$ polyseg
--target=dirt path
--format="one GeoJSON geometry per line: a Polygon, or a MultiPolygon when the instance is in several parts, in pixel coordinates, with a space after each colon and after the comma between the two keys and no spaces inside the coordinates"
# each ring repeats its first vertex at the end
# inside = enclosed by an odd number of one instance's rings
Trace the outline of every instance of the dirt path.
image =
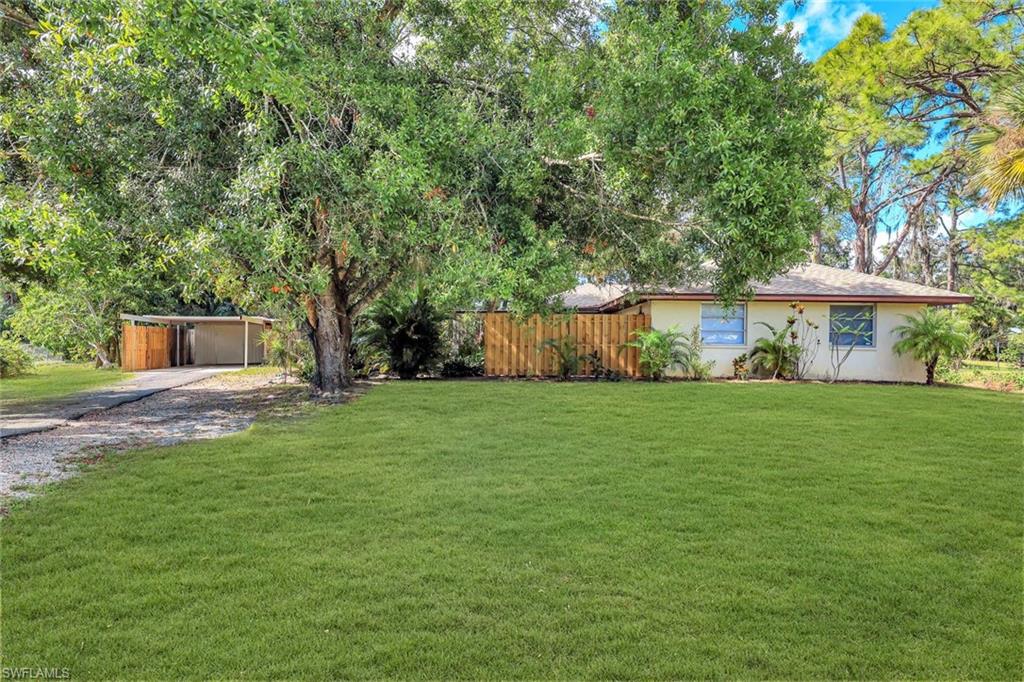
{"type": "MultiPolygon", "coordinates": [[[[140,400],[92,413],[47,431],[7,437],[0,444],[0,496],[30,496],[32,486],[61,480],[76,474],[80,463],[94,462],[106,452],[124,450],[151,445],[165,445],[193,439],[212,438],[246,429],[259,415],[279,411],[286,413],[310,402],[307,386],[298,384],[282,384],[277,376],[269,374],[220,374],[188,385],[170,389],[140,400]]],[[[366,387],[356,387],[352,394],[361,393],[366,387]]]]}
{"type": "Polygon", "coordinates": [[[0,439],[48,430],[97,411],[142,399],[168,389],[186,385],[224,372],[237,371],[241,367],[233,366],[207,366],[203,367],[180,367],[139,372],[118,383],[35,404],[17,405],[4,408],[0,424],[0,439]]]}

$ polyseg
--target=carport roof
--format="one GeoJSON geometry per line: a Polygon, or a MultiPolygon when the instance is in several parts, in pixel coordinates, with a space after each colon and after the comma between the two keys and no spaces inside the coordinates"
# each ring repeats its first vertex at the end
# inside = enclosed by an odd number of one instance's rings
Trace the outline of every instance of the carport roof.
{"type": "Polygon", "coordinates": [[[192,316],[170,315],[143,315],[121,314],[120,320],[156,324],[190,324],[213,323],[231,323],[240,324],[246,322],[254,324],[270,324],[274,322],[274,318],[244,315],[234,316],[192,316]]]}

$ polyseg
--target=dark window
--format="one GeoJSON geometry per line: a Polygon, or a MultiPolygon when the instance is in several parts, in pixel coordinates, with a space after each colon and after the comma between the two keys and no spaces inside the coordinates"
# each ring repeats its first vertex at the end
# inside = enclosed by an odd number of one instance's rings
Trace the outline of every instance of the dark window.
{"type": "Polygon", "coordinates": [[[831,305],[830,310],[830,344],[842,346],[874,346],[874,307],[870,305],[831,305]]]}

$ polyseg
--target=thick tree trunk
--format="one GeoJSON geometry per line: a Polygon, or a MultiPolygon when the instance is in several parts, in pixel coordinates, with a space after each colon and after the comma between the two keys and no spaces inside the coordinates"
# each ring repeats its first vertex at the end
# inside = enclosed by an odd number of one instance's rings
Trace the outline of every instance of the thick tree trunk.
{"type": "Polygon", "coordinates": [[[867,226],[858,223],[856,226],[856,231],[854,243],[854,272],[865,273],[869,271],[870,265],[868,257],[868,245],[867,226]]]}
{"type": "Polygon", "coordinates": [[[334,394],[349,386],[351,382],[350,352],[352,329],[348,284],[340,271],[341,264],[333,247],[327,209],[317,197],[310,218],[312,227],[320,245],[316,258],[317,263],[328,272],[328,282],[324,290],[311,299],[307,300],[307,319],[316,367],[312,382],[315,389],[323,393],[334,394]]]}
{"type": "Polygon", "coordinates": [[[812,263],[817,264],[821,262],[822,242],[822,234],[820,229],[816,229],[812,234],[811,239],[811,249],[810,258],[812,263]]]}
{"type": "Polygon", "coordinates": [[[319,391],[325,393],[335,393],[351,385],[350,351],[352,327],[346,304],[338,283],[335,281],[330,284],[325,292],[315,298],[315,314],[310,316],[310,338],[313,346],[316,369],[313,379],[313,385],[319,391]]]}
{"type": "Polygon", "coordinates": [[[930,361],[926,363],[926,385],[934,385],[934,380],[935,372],[937,364],[937,359],[930,361]]]}

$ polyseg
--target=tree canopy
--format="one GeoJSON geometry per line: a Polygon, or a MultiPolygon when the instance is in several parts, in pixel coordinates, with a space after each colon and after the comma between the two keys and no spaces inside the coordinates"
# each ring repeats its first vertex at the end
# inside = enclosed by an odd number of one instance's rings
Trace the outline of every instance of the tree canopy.
{"type": "Polygon", "coordinates": [[[19,8],[20,56],[2,91],[5,189],[0,209],[6,253],[22,267],[46,272],[47,240],[34,233],[32,215],[57,214],[56,259],[75,253],[69,234],[87,235],[87,242],[119,241],[145,272],[174,267],[184,295],[209,287],[250,308],[272,305],[301,310],[317,356],[316,385],[329,392],[348,382],[352,319],[414,268],[469,301],[506,300],[534,309],[582,274],[650,282],[710,277],[726,301],[743,295],[751,281],[768,277],[799,261],[819,216],[821,132],[815,82],[789,36],[777,30],[774,2],[606,3],[569,1],[454,3],[392,0],[337,3],[219,0],[198,4],[159,0],[80,0],[19,8]]]}

